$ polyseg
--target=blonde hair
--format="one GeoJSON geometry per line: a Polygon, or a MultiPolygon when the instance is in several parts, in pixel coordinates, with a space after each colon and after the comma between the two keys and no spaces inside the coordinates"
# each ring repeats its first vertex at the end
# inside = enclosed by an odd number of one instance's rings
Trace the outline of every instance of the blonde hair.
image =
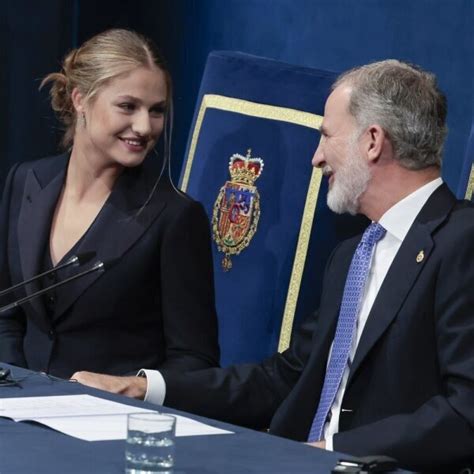
{"type": "Polygon", "coordinates": [[[42,81],[40,88],[48,83],[52,83],[50,94],[52,107],[65,128],[62,144],[66,149],[72,145],[77,119],[71,96],[73,89],[77,88],[86,100],[92,100],[107,82],[138,67],[157,68],[164,73],[167,87],[167,105],[169,106],[171,98],[171,79],[162,57],[155,46],[150,40],[135,32],[123,29],[111,29],[94,36],[78,48],[71,51],[64,58],[61,71],[49,74],[42,81]]]}

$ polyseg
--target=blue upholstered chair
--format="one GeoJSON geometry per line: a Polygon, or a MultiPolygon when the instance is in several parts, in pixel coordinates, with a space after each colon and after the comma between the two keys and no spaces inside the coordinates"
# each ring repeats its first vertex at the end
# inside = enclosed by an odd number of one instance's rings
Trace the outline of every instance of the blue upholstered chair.
{"type": "Polygon", "coordinates": [[[277,349],[282,350],[288,346],[294,324],[318,306],[325,263],[331,251],[340,240],[360,230],[367,223],[354,218],[337,216],[328,210],[326,203],[327,184],[319,170],[311,167],[311,159],[318,143],[324,105],[335,77],[334,73],[290,65],[268,59],[232,52],[214,52],[209,55],[202,81],[180,181],[181,188],[203,203],[210,219],[213,235],[213,253],[222,358],[222,364],[260,360],[277,349]]]}
{"type": "Polygon", "coordinates": [[[466,149],[462,171],[457,194],[460,199],[464,198],[470,200],[474,200],[474,121],[471,126],[471,129],[467,144],[466,149]]]}

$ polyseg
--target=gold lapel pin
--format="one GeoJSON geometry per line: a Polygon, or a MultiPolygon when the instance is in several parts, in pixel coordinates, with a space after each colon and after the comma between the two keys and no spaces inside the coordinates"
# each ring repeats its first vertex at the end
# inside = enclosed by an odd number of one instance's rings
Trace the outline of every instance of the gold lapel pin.
{"type": "Polygon", "coordinates": [[[416,262],[419,263],[421,263],[424,259],[424,251],[422,250],[421,249],[416,258],[416,262]]]}

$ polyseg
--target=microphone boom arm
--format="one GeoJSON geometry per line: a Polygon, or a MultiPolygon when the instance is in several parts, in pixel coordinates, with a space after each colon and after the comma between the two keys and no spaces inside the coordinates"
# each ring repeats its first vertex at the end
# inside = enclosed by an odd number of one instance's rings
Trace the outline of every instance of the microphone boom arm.
{"type": "Polygon", "coordinates": [[[75,266],[81,265],[85,263],[95,256],[95,252],[85,252],[85,253],[70,257],[66,262],[51,269],[19,283],[15,285],[4,290],[0,291],[0,297],[10,293],[21,287],[33,282],[41,278],[49,275],[72,265],[75,266]]]}
{"type": "Polygon", "coordinates": [[[68,278],[36,292],[32,294],[22,298],[12,303],[2,307],[0,307],[0,313],[2,313],[18,306],[51,290],[91,273],[98,271],[102,272],[105,271],[106,264],[100,261],[98,261],[90,268],[80,273],[74,275],[68,278]]]}

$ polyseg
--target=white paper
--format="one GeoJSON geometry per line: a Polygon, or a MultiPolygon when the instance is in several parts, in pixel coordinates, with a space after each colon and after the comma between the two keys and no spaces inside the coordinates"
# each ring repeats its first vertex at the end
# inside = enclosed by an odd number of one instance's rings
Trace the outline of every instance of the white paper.
{"type": "Polygon", "coordinates": [[[108,415],[125,414],[137,412],[152,412],[152,410],[134,407],[88,395],[65,395],[61,396],[22,397],[18,398],[6,398],[0,399],[0,416],[4,416],[12,418],[16,421],[29,420],[39,421],[43,418],[62,417],[76,417],[96,415],[108,415]]]}
{"type": "Polygon", "coordinates": [[[180,415],[173,415],[177,418],[176,431],[176,436],[193,436],[204,435],[227,434],[232,434],[234,432],[214,427],[180,415]]]}
{"type": "MultiPolygon", "coordinates": [[[[87,395],[66,395],[64,396],[55,396],[12,398],[0,399],[0,416],[11,418],[17,421],[35,421],[71,436],[88,441],[113,440],[126,439],[127,414],[153,412],[153,410],[135,407],[87,395]]],[[[176,436],[191,436],[221,434],[227,434],[232,432],[214,427],[179,415],[175,415],[177,419],[176,430],[176,436]]]]}
{"type": "MultiPolygon", "coordinates": [[[[90,417],[70,417],[44,418],[39,421],[43,424],[57,430],[74,437],[89,441],[112,440],[126,439],[127,431],[127,415],[95,415],[90,417]]],[[[176,425],[176,437],[187,436],[213,435],[218,434],[229,434],[233,432],[217,428],[179,415],[173,415],[177,418],[176,425]]]]}

